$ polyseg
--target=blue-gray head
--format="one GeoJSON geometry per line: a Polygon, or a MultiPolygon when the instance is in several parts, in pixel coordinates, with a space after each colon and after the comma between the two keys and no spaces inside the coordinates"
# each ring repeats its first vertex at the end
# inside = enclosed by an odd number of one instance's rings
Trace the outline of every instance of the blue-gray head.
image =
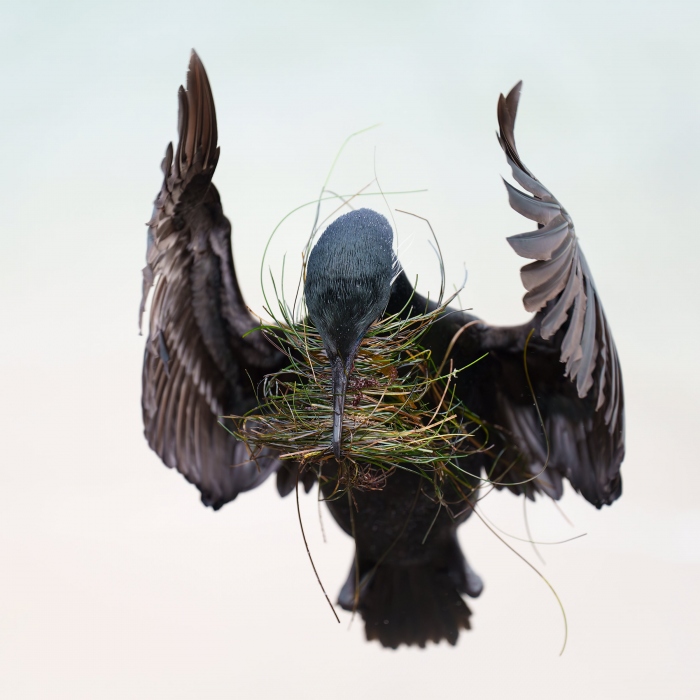
{"type": "Polygon", "coordinates": [[[306,268],[305,297],[309,314],[322,339],[332,369],[334,404],[333,438],[332,445],[336,458],[341,456],[342,421],[348,376],[361,341],[371,324],[381,316],[388,303],[396,263],[392,246],[393,232],[385,217],[369,209],[361,209],[341,216],[326,229],[311,252],[306,268]]]}

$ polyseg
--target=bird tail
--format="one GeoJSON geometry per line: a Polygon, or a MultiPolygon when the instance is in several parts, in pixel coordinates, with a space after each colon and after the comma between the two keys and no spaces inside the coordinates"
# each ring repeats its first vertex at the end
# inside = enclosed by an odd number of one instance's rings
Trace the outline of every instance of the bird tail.
{"type": "Polygon", "coordinates": [[[395,649],[402,644],[425,647],[427,641],[439,642],[444,639],[455,646],[461,629],[469,630],[471,611],[462,598],[462,594],[477,597],[483,588],[480,577],[470,569],[455,538],[446,553],[428,563],[412,564],[383,564],[368,566],[360,565],[360,577],[359,595],[356,596],[356,570],[354,565],[339,597],[339,604],[346,610],[358,609],[364,620],[367,639],[379,641],[383,646],[395,649]]]}

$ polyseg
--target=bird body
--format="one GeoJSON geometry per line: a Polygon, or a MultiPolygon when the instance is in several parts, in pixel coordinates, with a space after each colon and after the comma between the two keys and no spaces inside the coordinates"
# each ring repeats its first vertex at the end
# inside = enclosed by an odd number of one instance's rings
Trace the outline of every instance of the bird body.
{"type": "Polygon", "coordinates": [[[256,387],[269,375],[285,370],[286,355],[268,341],[245,305],[236,278],[230,243],[230,227],[212,180],[219,154],[214,104],[204,66],[193,51],[186,89],[180,88],[179,143],[175,152],[169,145],[163,165],[164,180],[149,226],[142,313],[151,287],[155,285],[143,369],[143,416],[147,442],[168,467],[174,468],[199,488],[204,503],[217,509],[276,473],[279,493],[286,496],[300,481],[308,489],[317,480],[333,517],[356,542],[356,557],[338,600],[341,607],[362,613],[368,637],[390,647],[446,640],[453,644],[470,623],[470,612],[462,596],[479,596],[483,584],[467,563],[457,541],[457,529],[471,514],[480,483],[487,483],[533,499],[538,493],[557,500],[562,495],[564,478],[594,506],[610,505],[621,494],[620,466],[624,456],[624,401],[618,356],[598,294],[568,212],[522,163],[515,145],[514,128],[521,84],[498,101],[499,140],[517,183],[531,194],[507,185],[511,207],[538,223],[535,230],[508,238],[516,253],[533,261],[522,269],[526,308],[536,313],[526,325],[496,328],[467,313],[428,301],[415,290],[393,255],[391,226],[384,217],[368,209],[349,212],[329,225],[312,250],[306,266],[305,298],[310,320],[321,337],[331,375],[333,430],[314,465],[282,458],[279,451],[266,446],[252,454],[250,446],[218,425],[220,415],[244,415],[260,403],[256,387]],[[357,354],[371,324],[386,317],[411,318],[427,311],[435,312],[418,342],[433,355],[449,363],[453,394],[478,425],[483,438],[481,448],[453,456],[460,479],[444,480],[436,469],[431,481],[408,460],[379,469],[374,488],[354,487],[341,479],[346,466],[344,416],[347,388],[357,354]]]}

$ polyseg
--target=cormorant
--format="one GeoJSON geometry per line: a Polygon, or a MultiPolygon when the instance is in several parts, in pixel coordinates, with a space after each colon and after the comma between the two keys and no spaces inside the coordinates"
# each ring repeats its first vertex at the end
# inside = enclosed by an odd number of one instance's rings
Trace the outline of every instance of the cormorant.
{"type": "MultiPolygon", "coordinates": [[[[538,224],[535,230],[507,238],[516,253],[534,261],[522,268],[525,308],[535,314],[528,324],[497,328],[461,311],[448,309],[429,328],[420,341],[440,358],[447,354],[457,370],[487,352],[487,357],[456,377],[456,396],[489,427],[495,451],[515,450],[521,458],[510,472],[484,455],[469,456],[469,471],[476,476],[488,467],[491,481],[531,499],[538,491],[554,499],[561,498],[564,478],[595,507],[611,504],[621,493],[620,467],[624,454],[624,400],[618,356],[597,291],[567,211],[522,162],[515,145],[514,128],[521,83],[498,101],[499,140],[515,179],[530,195],[506,183],[511,207],[538,224]],[[527,345],[527,366],[541,417],[533,404],[522,358],[527,345]]],[[[255,388],[267,374],[281,370],[288,359],[266,339],[246,307],[238,285],[231,250],[231,228],[212,180],[219,155],[215,109],[208,78],[199,57],[193,51],[185,89],[179,90],[179,142],[175,151],[170,143],[162,165],[164,180],[149,226],[141,316],[151,287],[155,285],[143,369],[143,417],[147,442],[169,468],[174,468],[199,489],[204,504],[217,509],[276,473],[279,493],[286,496],[301,478],[308,489],[315,476],[278,459],[277,453],[265,448],[252,462],[247,447],[218,424],[219,415],[242,414],[258,405],[255,388]]],[[[338,600],[342,608],[359,610],[365,621],[367,637],[390,647],[446,640],[454,645],[462,628],[469,629],[470,611],[461,596],[479,596],[483,584],[467,563],[456,539],[457,526],[471,514],[469,506],[456,516],[437,506],[418,475],[398,469],[388,476],[383,489],[354,491],[352,514],[348,499],[330,499],[327,504],[340,526],[356,540],[357,556],[338,600]]],[[[309,255],[305,288],[307,310],[323,341],[332,370],[334,424],[332,450],[337,460],[342,459],[342,432],[346,385],[357,349],[369,326],[384,314],[419,312],[431,304],[416,292],[392,252],[393,231],[385,218],[374,211],[362,209],[343,215],[327,227],[309,255]]]]}

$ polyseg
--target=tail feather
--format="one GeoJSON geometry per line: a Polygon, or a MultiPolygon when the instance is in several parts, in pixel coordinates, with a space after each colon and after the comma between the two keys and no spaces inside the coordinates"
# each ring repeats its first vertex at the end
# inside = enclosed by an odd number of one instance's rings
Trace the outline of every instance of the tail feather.
{"type": "Polygon", "coordinates": [[[470,568],[455,537],[438,553],[433,561],[417,563],[374,565],[366,561],[360,564],[359,594],[356,595],[356,567],[354,562],[347,580],[340,593],[338,601],[343,609],[359,611],[365,622],[367,640],[377,640],[384,646],[395,648],[402,644],[424,647],[428,641],[437,643],[444,639],[455,645],[461,629],[470,630],[470,610],[461,596],[477,597],[484,588],[480,577],[470,568]]]}
{"type": "Polygon", "coordinates": [[[470,610],[460,595],[448,570],[439,570],[429,564],[417,566],[380,566],[361,590],[359,605],[359,610],[365,622],[367,640],[379,640],[382,645],[396,649],[400,644],[425,646],[428,641],[437,643],[443,639],[454,645],[457,641],[460,629],[470,629],[470,610]]]}

